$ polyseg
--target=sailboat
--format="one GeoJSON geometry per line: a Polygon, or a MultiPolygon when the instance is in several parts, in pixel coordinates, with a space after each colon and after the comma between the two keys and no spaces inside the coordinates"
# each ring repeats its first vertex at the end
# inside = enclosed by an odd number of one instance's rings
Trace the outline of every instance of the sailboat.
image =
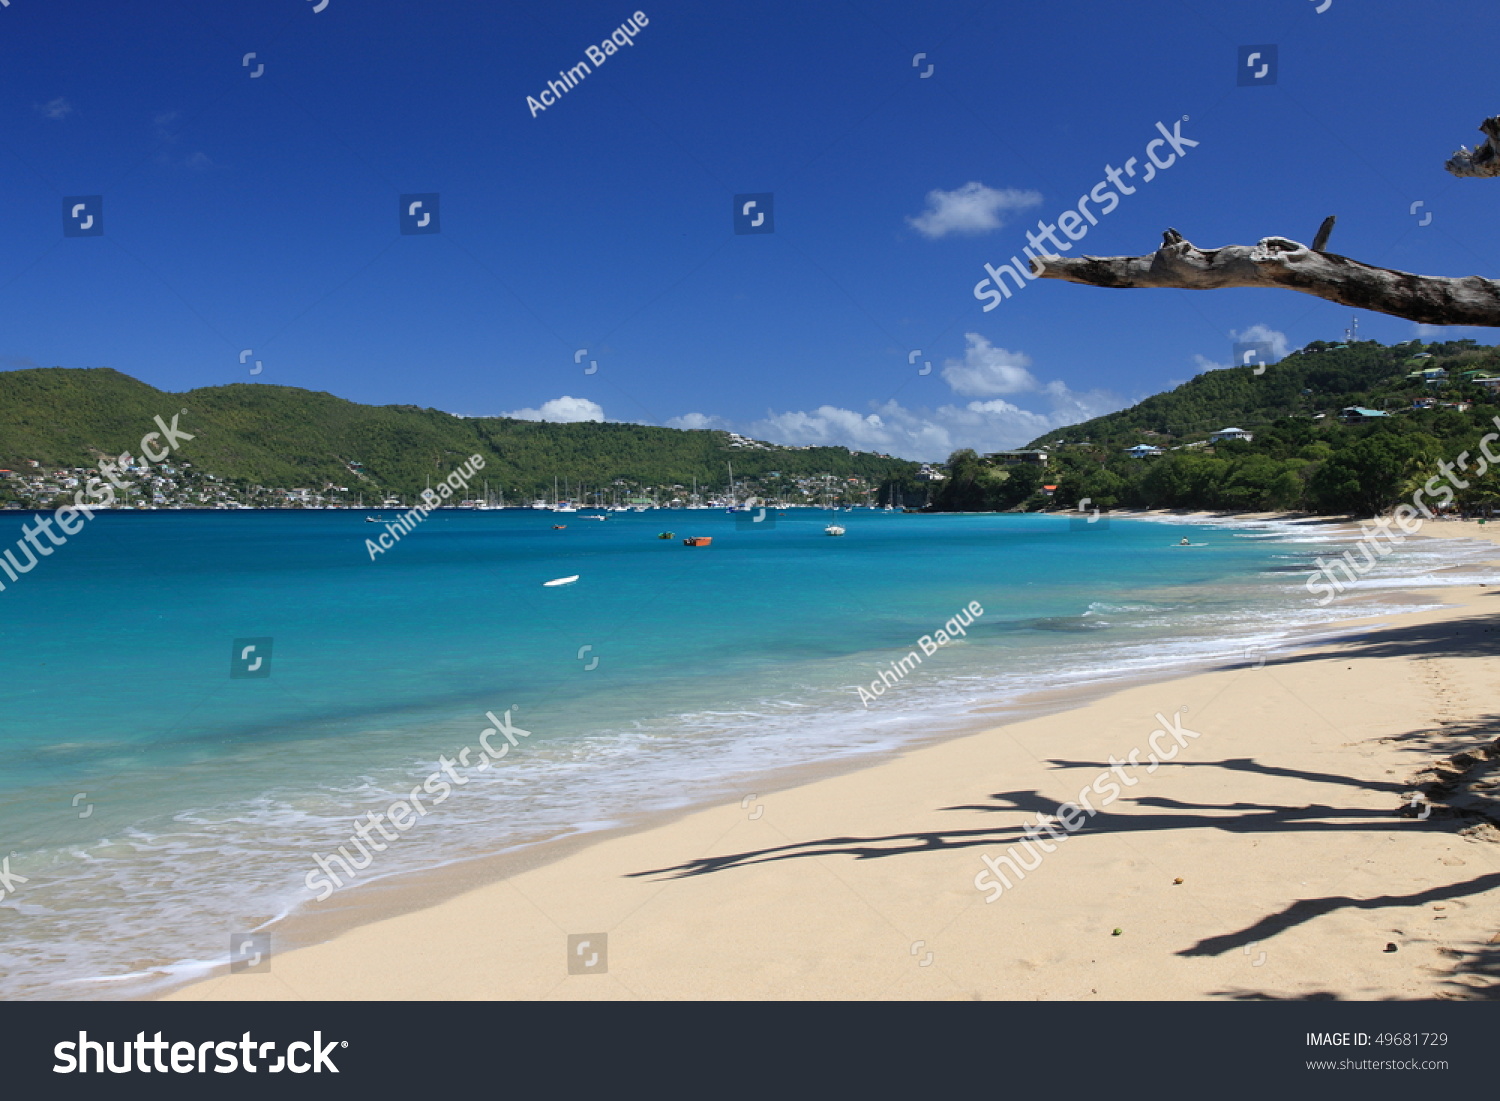
{"type": "Polygon", "coordinates": [[[735,484],[732,466],[732,462],[728,462],[729,480],[729,494],[726,511],[727,513],[748,512],[749,508],[739,503],[737,488],[735,484]]]}
{"type": "MultiPolygon", "coordinates": [[[[595,502],[591,505],[584,505],[587,514],[580,515],[579,519],[604,521],[608,519],[608,510],[600,502],[601,493],[597,489],[593,494],[595,502]]],[[[580,489],[579,499],[581,503],[588,494],[580,489]]]]}

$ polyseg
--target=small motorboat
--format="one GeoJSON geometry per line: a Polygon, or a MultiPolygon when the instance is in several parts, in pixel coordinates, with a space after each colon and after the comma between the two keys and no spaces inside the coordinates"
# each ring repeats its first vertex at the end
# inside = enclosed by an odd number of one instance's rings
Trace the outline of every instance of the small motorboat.
{"type": "Polygon", "coordinates": [[[558,587],[568,585],[574,583],[579,580],[580,575],[573,575],[567,577],[550,580],[543,583],[543,587],[558,587]]]}
{"type": "Polygon", "coordinates": [[[835,536],[842,536],[846,533],[846,529],[842,526],[835,524],[829,524],[824,530],[826,535],[835,536]]]}
{"type": "Polygon", "coordinates": [[[658,539],[665,540],[670,540],[676,537],[674,532],[667,531],[658,534],[658,539]]]}
{"type": "Polygon", "coordinates": [[[682,540],[683,544],[687,546],[696,547],[705,547],[710,545],[712,541],[712,537],[703,537],[689,537],[682,540]]]}
{"type": "Polygon", "coordinates": [[[555,524],[551,526],[553,530],[565,530],[568,525],[562,524],[555,524]]]}

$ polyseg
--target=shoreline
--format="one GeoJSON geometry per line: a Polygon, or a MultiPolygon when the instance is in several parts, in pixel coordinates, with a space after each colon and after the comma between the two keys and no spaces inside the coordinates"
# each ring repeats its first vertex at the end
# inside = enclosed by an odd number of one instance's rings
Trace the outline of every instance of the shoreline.
{"type": "MultiPolygon", "coordinates": [[[[986,717],[958,730],[946,730],[859,755],[802,762],[748,777],[726,777],[716,797],[706,797],[686,805],[640,813],[623,823],[527,841],[497,853],[461,858],[420,870],[397,871],[338,891],[315,910],[305,908],[281,915],[250,931],[272,933],[281,952],[311,948],[375,922],[424,910],[462,895],[566,859],[594,845],[659,829],[741,798],[759,798],[805,787],[823,780],[860,773],[927,748],[970,737],[1026,719],[1063,715],[1128,689],[1177,679],[1177,674],[1159,670],[1111,677],[1090,687],[1035,688],[1011,700],[996,701],[978,712],[986,717]]],[[[216,964],[193,976],[160,979],[138,1000],[159,1000],[229,973],[226,964],[216,964]]],[[[1361,619],[1301,630],[1321,637],[1344,632],[1361,619]]],[[[1246,659],[1236,658],[1195,661],[1200,672],[1237,666],[1246,659]]]]}
{"type": "MultiPolygon", "coordinates": [[[[533,883],[551,884],[545,893],[555,893],[558,878],[590,877],[607,854],[640,854],[623,862],[659,868],[644,854],[658,850],[667,837],[701,836],[709,822],[731,834],[754,826],[753,812],[738,805],[708,804],[649,816],[613,829],[566,836],[516,851],[380,881],[323,914],[294,916],[275,928],[278,964],[268,975],[228,975],[222,966],[211,977],[186,980],[147,997],[536,997],[538,992],[504,982],[469,991],[462,976],[397,983],[397,992],[378,993],[366,985],[305,988],[306,975],[325,974],[330,961],[343,960],[342,969],[369,970],[369,958],[400,959],[425,937],[467,925],[452,916],[488,902],[531,896],[533,883]],[[368,944],[372,939],[381,945],[371,958],[368,944]]],[[[1102,684],[1084,700],[1074,691],[1032,694],[997,709],[1002,724],[973,733],[937,737],[866,757],[801,766],[773,775],[754,796],[757,805],[821,801],[825,790],[890,789],[888,777],[985,740],[1015,740],[1018,731],[1035,726],[1065,730],[1118,712],[1125,701],[1145,692],[1165,696],[1172,685],[1196,692],[1198,682],[1253,673],[1244,666],[1102,684]]],[[[1413,620],[1457,620],[1485,589],[1425,591],[1424,596],[1445,606],[1442,610],[1381,617],[1384,627],[1343,641],[1288,649],[1266,663],[1267,668],[1309,660],[1304,656],[1367,644],[1413,620]]],[[[746,996],[838,997],[867,996],[836,983],[824,989],[777,993],[769,990],[746,996]]],[[[718,997],[739,995],[687,990],[650,993],[649,997],[718,997]]],[[[597,889],[630,894],[632,885],[615,883],[626,872],[604,877],[597,889]]],[[[1202,520],[1294,519],[1283,514],[1260,517],[1204,513],[1202,520]]],[[[1476,536],[1444,522],[1441,538],[1476,536]]],[[[945,884],[945,890],[980,897],[960,880],[945,884]]],[[[1366,622],[1355,615],[1336,626],[1357,631],[1366,622]]],[[[541,923],[560,939],[559,922],[549,919],[541,923]]],[[[691,882],[708,874],[702,869],[682,873],[691,882]]],[[[610,982],[576,975],[573,983],[610,982]]],[[[570,988],[567,996],[593,996],[589,991],[570,988]]],[[[1478,538],[1497,541],[1472,522],[1478,538]]],[[[554,945],[546,954],[561,956],[563,950],[554,945]]],[[[1163,514],[1182,523],[1188,517],[1163,514]]],[[[616,988],[612,996],[631,996],[616,988]]]]}

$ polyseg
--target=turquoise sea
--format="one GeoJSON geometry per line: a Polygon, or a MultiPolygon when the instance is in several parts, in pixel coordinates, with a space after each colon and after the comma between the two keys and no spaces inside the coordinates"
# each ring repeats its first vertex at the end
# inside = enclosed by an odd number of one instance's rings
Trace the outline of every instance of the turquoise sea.
{"type": "MultiPolygon", "coordinates": [[[[362,883],[621,823],[664,809],[738,798],[773,770],[869,754],[994,723],[997,706],[1039,689],[1085,689],[1115,680],[1241,661],[1352,613],[1347,603],[1320,608],[1302,586],[1312,558],[1352,542],[1305,525],[1113,520],[1102,525],[1049,515],[919,515],[791,510],[758,523],[712,511],[616,514],[602,523],[540,511],[439,511],[372,562],[364,540],[382,530],[355,511],[104,513],[0,593],[6,671],[0,697],[0,855],[9,863],[0,906],[0,997],[114,997],[139,994],[227,961],[229,939],[312,904],[314,857],[348,845],[356,817],[386,809],[479,740],[492,712],[528,732],[491,768],[453,766],[463,778],[356,877],[362,883]],[[857,692],[973,601],[985,610],[964,636],[927,657],[867,708],[857,692]],[[711,547],[683,547],[685,535],[711,535],[711,547]],[[848,528],[842,539],[822,533],[832,519],[848,528]]],[[[1361,585],[1361,616],[1397,609],[1403,588],[1487,581],[1488,544],[1411,539],[1361,585]]],[[[0,513],[0,547],[12,546],[29,514],[0,513]]]]}

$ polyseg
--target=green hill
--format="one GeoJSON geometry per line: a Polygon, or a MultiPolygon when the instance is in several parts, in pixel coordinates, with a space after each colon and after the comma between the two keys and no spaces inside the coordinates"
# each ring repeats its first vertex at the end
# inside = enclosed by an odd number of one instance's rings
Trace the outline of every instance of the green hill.
{"type": "MultiPolygon", "coordinates": [[[[1124,410],[1050,432],[1028,445],[1048,453],[1046,465],[989,462],[971,451],[955,453],[933,506],[952,510],[1071,507],[1088,498],[1091,507],[1172,508],[1376,513],[1406,499],[1466,451],[1471,472],[1479,465],[1479,439],[1496,428],[1500,395],[1472,380],[1500,376],[1500,349],[1462,340],[1425,345],[1416,341],[1389,347],[1373,342],[1338,345],[1315,342],[1257,373],[1250,366],[1213,370],[1124,410]],[[1250,431],[1254,439],[1212,441],[1211,434],[1230,426],[1250,431]],[[1124,452],[1138,443],[1160,449],[1160,454],[1138,458],[1124,452]],[[1362,407],[1385,415],[1340,417],[1347,407],[1362,407]]],[[[1500,505],[1500,471],[1460,479],[1453,505],[1461,509],[1484,510],[1500,505]]]]}
{"type": "Polygon", "coordinates": [[[911,474],[917,464],[839,448],[732,448],[728,433],[613,423],[554,424],[498,418],[465,418],[413,406],[365,406],[325,393],[272,385],[237,384],[173,393],[161,391],[112,369],[42,368],[0,373],[0,466],[26,473],[34,461],[44,470],[93,466],[100,457],[135,450],[156,416],[180,415],[180,428],[195,435],[175,457],[231,486],[278,488],[344,486],[371,499],[384,492],[410,497],[476,452],[487,459],[483,475],[511,501],[551,492],[554,477],[574,487],[607,488],[619,478],[632,490],[698,484],[708,491],[727,486],[726,460],[734,463],[736,480],[768,490],[788,487],[793,479],[828,475],[860,478],[872,486],[911,474]]]}
{"type": "Polygon", "coordinates": [[[1163,443],[1148,436],[1153,432],[1174,442],[1191,441],[1228,426],[1252,429],[1289,417],[1336,411],[1349,405],[1409,409],[1412,399],[1438,395],[1438,391],[1406,376],[1420,367],[1443,367],[1454,377],[1441,396],[1449,401],[1465,370],[1478,370],[1487,375],[1500,374],[1500,349],[1479,347],[1471,340],[1424,346],[1417,342],[1387,347],[1371,341],[1346,346],[1315,342],[1257,373],[1250,366],[1208,371],[1171,390],[1148,398],[1125,410],[1047,433],[1027,446],[1044,447],[1071,440],[1128,446],[1138,442],[1163,443]]]}

